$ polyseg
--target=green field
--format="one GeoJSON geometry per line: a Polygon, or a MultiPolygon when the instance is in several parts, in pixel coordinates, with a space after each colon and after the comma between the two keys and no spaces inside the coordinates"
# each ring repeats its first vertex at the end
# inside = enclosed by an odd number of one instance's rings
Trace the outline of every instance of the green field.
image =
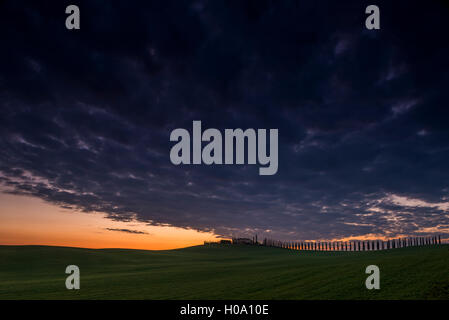
{"type": "Polygon", "coordinates": [[[222,245],[224,246],[200,246],[168,251],[155,251],[112,249],[90,249],[37,246],[0,246],[0,299],[449,299],[449,245],[407,248],[375,252],[303,252],[267,247],[222,245]],[[79,266],[81,274],[81,290],[67,290],[65,286],[65,267],[71,264],[79,266]],[[381,273],[380,290],[367,290],[364,285],[366,277],[365,267],[372,264],[379,266],[381,273]]]}

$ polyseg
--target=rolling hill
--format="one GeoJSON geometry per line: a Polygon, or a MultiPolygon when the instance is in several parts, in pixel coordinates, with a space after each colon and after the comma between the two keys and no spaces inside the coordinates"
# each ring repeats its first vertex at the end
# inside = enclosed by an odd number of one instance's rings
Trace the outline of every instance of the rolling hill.
{"type": "Polygon", "coordinates": [[[156,251],[118,249],[92,249],[40,246],[0,246],[0,299],[449,299],[449,245],[405,248],[385,251],[359,252],[308,252],[258,246],[217,245],[213,246],[200,246],[174,250],[156,251]],[[67,290],[65,286],[65,267],[73,264],[79,266],[81,275],[81,290],[67,290]],[[365,285],[365,267],[372,264],[380,266],[380,290],[366,290],[365,285]]]}

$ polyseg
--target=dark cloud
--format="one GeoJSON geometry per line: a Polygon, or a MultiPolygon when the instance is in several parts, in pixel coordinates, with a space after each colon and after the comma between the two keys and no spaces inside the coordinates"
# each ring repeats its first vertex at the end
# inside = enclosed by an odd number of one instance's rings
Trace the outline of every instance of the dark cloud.
{"type": "Polygon", "coordinates": [[[437,30],[449,30],[448,8],[438,2],[423,4],[412,1],[381,1],[381,31],[369,31],[364,28],[366,2],[360,1],[280,1],[137,1],[131,6],[123,2],[79,1],[82,16],[81,31],[65,30],[65,1],[3,1],[0,5],[0,34],[5,45],[0,54],[0,180],[9,192],[36,196],[56,204],[85,211],[104,211],[110,219],[215,231],[223,235],[242,235],[255,232],[285,239],[328,238],[369,234],[411,234],[437,227],[448,230],[448,210],[435,204],[449,202],[449,142],[447,92],[449,43],[437,30]],[[204,128],[279,128],[279,172],[273,176],[258,176],[258,166],[173,166],[169,160],[170,131],[178,127],[191,128],[192,120],[201,120],[204,128]],[[426,205],[410,206],[411,199],[420,199],[426,205]],[[392,194],[410,201],[391,201],[392,194]]]}
{"type": "Polygon", "coordinates": [[[119,228],[107,228],[104,230],[112,231],[128,233],[135,234],[148,234],[147,232],[135,230],[119,228]]]}

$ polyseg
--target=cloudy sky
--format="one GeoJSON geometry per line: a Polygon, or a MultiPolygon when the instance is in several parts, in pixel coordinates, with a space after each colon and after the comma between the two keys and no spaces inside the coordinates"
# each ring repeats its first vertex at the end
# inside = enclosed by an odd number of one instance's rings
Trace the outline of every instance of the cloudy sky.
{"type": "MultiPolygon", "coordinates": [[[[375,1],[380,9],[381,30],[367,30],[365,8],[372,2],[358,1],[79,1],[7,1],[0,2],[0,112],[0,185],[5,197],[42,199],[45,203],[80,214],[101,212],[108,221],[199,230],[222,236],[247,236],[255,234],[286,240],[386,237],[439,234],[449,237],[449,42],[444,30],[449,30],[449,7],[438,1],[416,4],[412,1],[375,1]],[[279,169],[275,176],[258,176],[258,165],[173,165],[170,161],[170,132],[176,128],[191,129],[193,120],[201,120],[204,128],[279,128],[279,169]],[[78,3],[81,11],[81,30],[66,30],[65,6],[78,3]]],[[[148,231],[111,225],[101,229],[106,233],[143,237],[148,231]]]]}

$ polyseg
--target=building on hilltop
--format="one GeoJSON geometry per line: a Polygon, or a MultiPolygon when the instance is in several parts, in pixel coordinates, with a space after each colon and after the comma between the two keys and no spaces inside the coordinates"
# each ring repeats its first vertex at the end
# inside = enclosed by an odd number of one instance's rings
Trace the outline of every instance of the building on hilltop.
{"type": "Polygon", "coordinates": [[[252,239],[246,238],[233,238],[232,240],[232,244],[245,244],[250,245],[254,244],[254,241],[252,239]]]}

